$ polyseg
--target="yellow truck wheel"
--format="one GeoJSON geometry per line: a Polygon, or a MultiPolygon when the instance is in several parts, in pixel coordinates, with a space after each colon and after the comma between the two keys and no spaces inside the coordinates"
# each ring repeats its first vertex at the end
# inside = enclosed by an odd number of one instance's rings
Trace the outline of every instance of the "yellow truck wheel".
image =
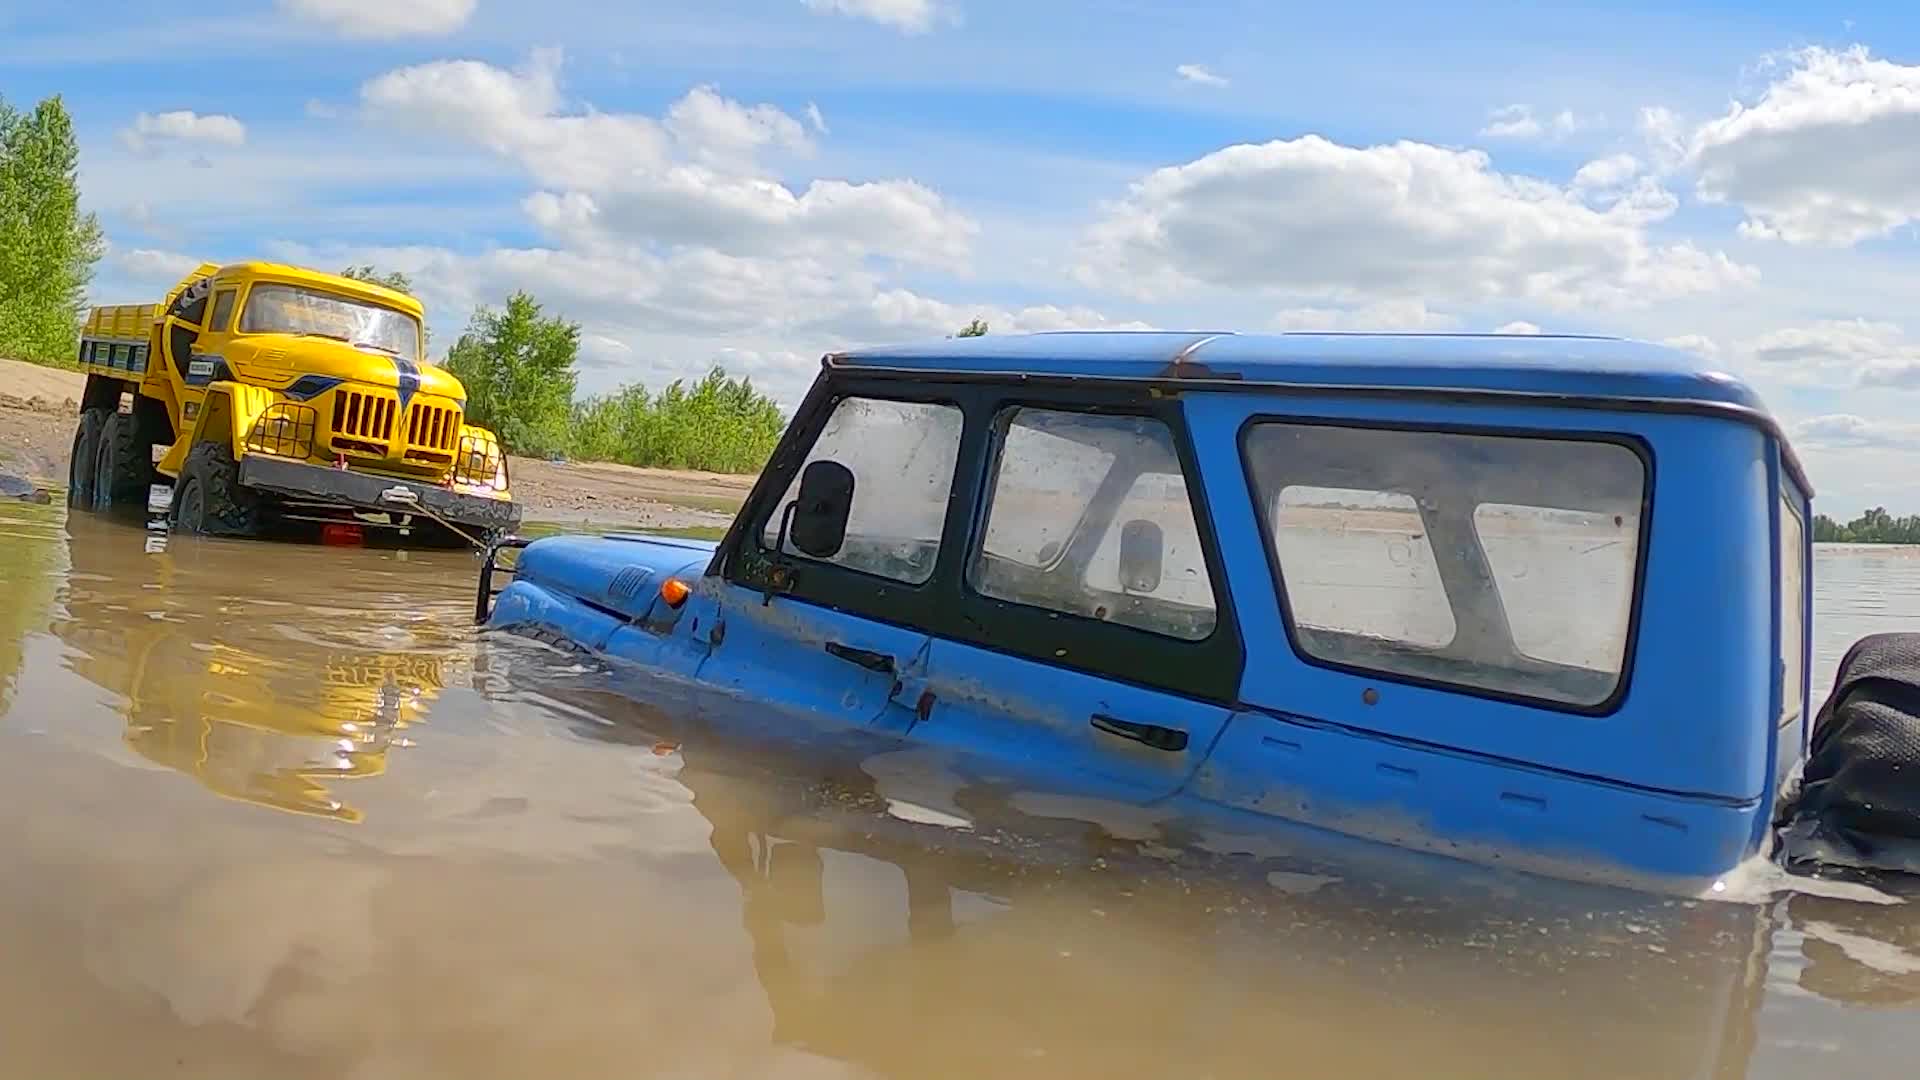
{"type": "Polygon", "coordinates": [[[135,505],[144,506],[154,474],[151,458],[152,442],[145,434],[137,414],[113,412],[106,420],[100,432],[94,462],[93,509],[103,511],[135,505]]]}
{"type": "Polygon", "coordinates": [[[179,531],[218,536],[249,537],[258,533],[261,520],[261,506],[258,496],[239,485],[238,466],[229,447],[218,439],[196,444],[188,454],[176,483],[171,508],[173,527],[179,531]]]}
{"type": "Polygon", "coordinates": [[[89,408],[82,412],[77,423],[70,453],[67,501],[69,508],[94,509],[96,460],[101,433],[109,414],[106,408],[89,408]]]}

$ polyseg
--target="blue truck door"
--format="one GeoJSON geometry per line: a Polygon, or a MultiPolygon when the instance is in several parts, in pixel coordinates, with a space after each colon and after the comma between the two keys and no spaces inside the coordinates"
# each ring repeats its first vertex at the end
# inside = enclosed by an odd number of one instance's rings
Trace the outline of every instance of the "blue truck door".
{"type": "Polygon", "coordinates": [[[912,715],[912,700],[900,701],[924,669],[930,632],[923,626],[885,615],[905,602],[932,610],[935,571],[953,493],[965,415],[955,403],[912,399],[913,390],[901,389],[902,396],[845,395],[824,403],[819,416],[795,418],[795,437],[806,449],[774,464],[775,479],[789,478],[781,498],[743,511],[743,530],[717,593],[720,640],[697,673],[701,682],[793,708],[817,718],[904,731],[912,715]],[[853,485],[844,542],[830,558],[813,558],[800,551],[787,533],[788,509],[796,503],[805,466],[817,461],[834,461],[852,473],[853,485]]]}
{"type": "Polygon", "coordinates": [[[1191,469],[1183,459],[1177,406],[1115,402],[1098,411],[1059,408],[1033,403],[995,408],[986,449],[978,532],[967,551],[957,603],[968,617],[935,634],[929,652],[925,689],[916,695],[912,739],[1015,764],[1040,778],[1134,802],[1169,796],[1192,774],[1226,723],[1243,660],[1231,607],[1218,599],[1224,582],[1191,469]]]}
{"type": "Polygon", "coordinates": [[[902,691],[902,677],[909,677],[925,663],[929,635],[789,596],[767,598],[759,591],[730,583],[719,591],[717,616],[723,637],[699,668],[698,678],[714,688],[803,713],[811,720],[862,726],[905,727],[906,708],[893,706],[902,691]]]}
{"type": "Polygon", "coordinates": [[[911,739],[985,761],[1014,764],[1048,789],[1081,792],[1127,802],[1152,801],[1175,793],[1195,770],[1230,716],[1225,707],[960,642],[936,639],[931,644],[925,688],[915,699],[926,719],[912,724],[911,739]]]}

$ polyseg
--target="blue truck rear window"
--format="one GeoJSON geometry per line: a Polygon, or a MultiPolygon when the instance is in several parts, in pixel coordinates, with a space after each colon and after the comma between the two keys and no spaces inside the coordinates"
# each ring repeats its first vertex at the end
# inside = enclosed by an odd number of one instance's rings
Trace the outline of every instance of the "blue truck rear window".
{"type": "Polygon", "coordinates": [[[1354,427],[1272,421],[1251,425],[1243,442],[1296,646],[1308,659],[1357,670],[1582,708],[1599,707],[1614,697],[1627,666],[1638,572],[1647,468],[1639,452],[1615,441],[1354,427]]]}

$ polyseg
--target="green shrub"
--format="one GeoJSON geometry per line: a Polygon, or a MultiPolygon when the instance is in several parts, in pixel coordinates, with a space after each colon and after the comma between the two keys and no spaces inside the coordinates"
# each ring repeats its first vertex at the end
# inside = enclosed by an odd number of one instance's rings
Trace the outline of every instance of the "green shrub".
{"type": "Polygon", "coordinates": [[[572,431],[574,455],[585,460],[610,460],[638,466],[699,470],[728,473],[752,473],[763,467],[785,426],[777,404],[753,388],[747,378],[732,379],[717,366],[690,389],[679,379],[654,395],[641,386],[628,386],[615,393],[581,401],[574,406],[572,431]]]}

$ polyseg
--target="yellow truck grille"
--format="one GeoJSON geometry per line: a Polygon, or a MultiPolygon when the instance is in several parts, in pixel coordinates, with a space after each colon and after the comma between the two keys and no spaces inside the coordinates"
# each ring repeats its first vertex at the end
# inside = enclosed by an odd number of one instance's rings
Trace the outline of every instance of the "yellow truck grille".
{"type": "Polygon", "coordinates": [[[400,460],[410,466],[443,469],[453,461],[461,435],[461,410],[456,406],[431,400],[416,400],[404,409],[396,397],[377,391],[362,391],[343,386],[334,393],[331,411],[330,443],[334,451],[400,460]]]}
{"type": "Polygon", "coordinates": [[[394,399],[345,389],[336,392],[333,406],[332,431],[337,441],[342,438],[379,444],[376,448],[383,453],[392,436],[397,403],[394,399]]]}
{"type": "Polygon", "coordinates": [[[451,458],[459,437],[460,413],[457,409],[416,402],[409,411],[406,441],[410,450],[423,450],[436,457],[451,458]]]}

